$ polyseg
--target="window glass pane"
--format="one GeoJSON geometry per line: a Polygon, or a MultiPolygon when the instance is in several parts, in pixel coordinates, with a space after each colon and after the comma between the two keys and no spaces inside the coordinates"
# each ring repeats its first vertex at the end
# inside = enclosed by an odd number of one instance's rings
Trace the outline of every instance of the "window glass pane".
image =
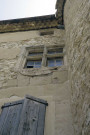
{"type": "Polygon", "coordinates": [[[48,62],[48,67],[54,67],[55,65],[55,60],[53,59],[49,59],[48,62]]]}
{"type": "Polygon", "coordinates": [[[40,68],[41,66],[41,59],[40,61],[36,60],[38,61],[33,61],[29,60],[26,62],[26,66],[24,67],[29,68],[40,68]]]}
{"type": "Polygon", "coordinates": [[[48,59],[47,63],[48,65],[48,67],[60,66],[63,65],[63,58],[51,58],[53,59],[48,59]]]}
{"type": "Polygon", "coordinates": [[[56,59],[56,64],[54,65],[59,66],[63,65],[63,59],[59,58],[61,59],[56,59]]]}
{"type": "Polygon", "coordinates": [[[41,65],[41,61],[35,61],[35,65],[41,65]]]}
{"type": "Polygon", "coordinates": [[[33,68],[34,64],[34,61],[29,61],[29,59],[26,63],[26,67],[29,68],[33,68]]]}
{"type": "Polygon", "coordinates": [[[40,68],[41,66],[41,61],[35,61],[34,64],[34,68],[40,68]]]}
{"type": "Polygon", "coordinates": [[[53,51],[49,51],[48,54],[55,54],[55,52],[53,51]]]}
{"type": "Polygon", "coordinates": [[[61,49],[58,49],[58,53],[63,53],[63,48],[59,48],[61,49]]]}
{"type": "Polygon", "coordinates": [[[43,55],[43,52],[35,52],[33,53],[29,53],[28,56],[32,56],[39,55],[43,55]]]}
{"type": "Polygon", "coordinates": [[[34,65],[34,61],[27,61],[27,66],[34,65]]]}
{"type": "Polygon", "coordinates": [[[40,65],[34,65],[34,68],[40,68],[42,66],[40,65]]]}
{"type": "Polygon", "coordinates": [[[63,48],[59,48],[56,50],[50,50],[49,49],[48,54],[52,54],[63,53],[63,48]]]}

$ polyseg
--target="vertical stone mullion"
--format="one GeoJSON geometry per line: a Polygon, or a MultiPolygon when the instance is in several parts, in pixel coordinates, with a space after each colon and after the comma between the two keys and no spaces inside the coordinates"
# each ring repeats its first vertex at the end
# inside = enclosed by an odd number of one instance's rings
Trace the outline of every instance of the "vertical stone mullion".
{"type": "Polygon", "coordinates": [[[47,61],[47,49],[45,45],[44,49],[42,61],[42,68],[44,66],[45,68],[47,61]]]}

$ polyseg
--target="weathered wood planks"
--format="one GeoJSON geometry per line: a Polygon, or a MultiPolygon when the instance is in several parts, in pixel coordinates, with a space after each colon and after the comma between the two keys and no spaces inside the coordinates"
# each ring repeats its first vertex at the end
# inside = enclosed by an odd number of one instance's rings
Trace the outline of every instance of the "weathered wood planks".
{"type": "Polygon", "coordinates": [[[2,108],[2,113],[0,117],[0,135],[44,135],[44,129],[45,117],[46,107],[48,104],[47,102],[41,99],[30,96],[27,95],[24,100],[22,100],[10,103],[6,103],[2,108]]]}

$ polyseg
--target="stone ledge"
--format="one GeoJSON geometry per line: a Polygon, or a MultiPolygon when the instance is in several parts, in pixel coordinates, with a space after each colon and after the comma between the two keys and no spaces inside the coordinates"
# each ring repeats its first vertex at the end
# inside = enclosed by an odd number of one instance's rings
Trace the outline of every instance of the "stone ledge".
{"type": "Polygon", "coordinates": [[[48,15],[46,16],[42,16],[36,17],[26,18],[16,19],[10,20],[0,21],[0,33],[12,32],[25,31],[34,30],[43,29],[48,28],[46,29],[50,28],[54,28],[57,27],[58,23],[58,19],[55,18],[55,15],[48,15]]]}
{"type": "Polygon", "coordinates": [[[44,85],[30,86],[18,87],[14,87],[3,89],[0,90],[0,99],[4,98],[8,98],[12,96],[13,95],[15,95],[19,97],[23,97],[27,94],[34,96],[45,96],[50,95],[48,96],[52,95],[56,96],[60,95],[61,99],[68,99],[70,98],[70,94],[69,85],[68,81],[62,84],[50,84],[44,85]]]}

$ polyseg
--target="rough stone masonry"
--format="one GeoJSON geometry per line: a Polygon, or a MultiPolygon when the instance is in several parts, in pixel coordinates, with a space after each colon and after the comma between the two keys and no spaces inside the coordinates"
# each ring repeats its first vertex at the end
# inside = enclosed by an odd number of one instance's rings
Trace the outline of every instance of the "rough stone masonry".
{"type": "MultiPolygon", "coordinates": [[[[57,0],[56,6],[57,10],[56,17],[53,15],[46,16],[33,18],[20,19],[14,20],[1,21],[0,24],[0,84],[0,112],[2,111],[1,107],[4,103],[18,100],[23,98],[27,94],[45,99],[49,104],[46,111],[45,125],[45,129],[44,134],[47,135],[89,135],[90,131],[90,37],[90,5],[90,0],[57,0]],[[27,56],[23,52],[23,47],[27,46],[38,46],[52,47],[54,46],[63,47],[63,58],[64,62],[62,66],[53,68],[43,67],[34,73],[34,69],[29,69],[28,72],[32,72],[33,70],[33,75],[23,73],[20,69],[16,70],[16,66],[19,61],[19,58],[22,57],[22,59],[27,56]],[[41,32],[46,34],[41,35],[41,32]],[[64,28],[66,29],[62,29],[62,24],[64,28]]],[[[23,65],[21,64],[19,67],[23,65]]]]}
{"type": "Polygon", "coordinates": [[[71,91],[72,96],[71,97],[71,101],[72,111],[74,123],[75,135],[89,135],[90,133],[90,1],[88,0],[67,0],[66,3],[64,10],[64,15],[65,29],[66,37],[65,41],[67,45],[68,64],[69,76],[71,91]]]}

